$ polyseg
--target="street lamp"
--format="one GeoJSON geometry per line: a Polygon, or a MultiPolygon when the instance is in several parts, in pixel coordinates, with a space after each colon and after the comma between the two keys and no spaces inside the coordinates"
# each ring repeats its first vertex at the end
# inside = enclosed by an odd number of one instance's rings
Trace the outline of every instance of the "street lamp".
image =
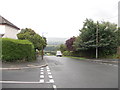
{"type": "MultiPolygon", "coordinates": [[[[43,46],[45,45],[42,45],[42,61],[43,59],[44,53],[43,49],[45,48],[43,46]]],[[[42,38],[44,41],[44,34],[48,34],[46,32],[42,32],[42,38]]]]}
{"type": "Polygon", "coordinates": [[[97,20],[97,24],[96,33],[96,60],[98,57],[98,24],[99,24],[97,20]]]}

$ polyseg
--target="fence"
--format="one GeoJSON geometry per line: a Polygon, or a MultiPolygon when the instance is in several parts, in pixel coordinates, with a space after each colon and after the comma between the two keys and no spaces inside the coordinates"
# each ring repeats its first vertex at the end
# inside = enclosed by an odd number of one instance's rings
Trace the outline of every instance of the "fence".
{"type": "Polygon", "coordinates": [[[117,52],[118,55],[120,55],[120,47],[118,47],[117,52]]]}

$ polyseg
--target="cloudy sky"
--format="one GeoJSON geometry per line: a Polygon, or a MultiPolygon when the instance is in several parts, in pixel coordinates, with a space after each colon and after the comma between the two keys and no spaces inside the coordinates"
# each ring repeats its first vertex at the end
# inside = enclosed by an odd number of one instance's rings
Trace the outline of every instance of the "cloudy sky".
{"type": "Polygon", "coordinates": [[[1,15],[8,20],[20,28],[31,28],[41,35],[44,34],[44,36],[49,37],[61,37],[68,38],[70,37],[79,35],[79,29],[81,29],[83,25],[83,23],[86,18],[100,21],[104,20],[105,21],[109,21],[117,24],[118,16],[118,1],[120,0],[0,0],[0,15],[1,15]]]}

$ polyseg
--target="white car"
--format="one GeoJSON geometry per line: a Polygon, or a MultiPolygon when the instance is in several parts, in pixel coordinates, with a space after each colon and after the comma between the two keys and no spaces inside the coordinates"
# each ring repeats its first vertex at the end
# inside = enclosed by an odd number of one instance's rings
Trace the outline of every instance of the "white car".
{"type": "Polygon", "coordinates": [[[61,51],[57,51],[56,54],[57,57],[62,57],[62,55],[61,51]]]}

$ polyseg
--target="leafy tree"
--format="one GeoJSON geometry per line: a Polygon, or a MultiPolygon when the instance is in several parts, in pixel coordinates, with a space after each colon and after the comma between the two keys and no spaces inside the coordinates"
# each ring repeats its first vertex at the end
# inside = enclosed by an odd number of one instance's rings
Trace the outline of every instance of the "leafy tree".
{"type": "Polygon", "coordinates": [[[75,41],[76,37],[72,36],[74,37],[69,38],[71,39],[66,40],[66,43],[65,44],[67,48],[67,50],[72,51],[74,51],[75,50],[73,46],[73,42],[75,41]]]}
{"type": "Polygon", "coordinates": [[[22,40],[26,39],[30,41],[34,44],[35,49],[42,50],[40,49],[45,48],[46,44],[46,39],[44,36],[43,38],[38,34],[35,33],[35,31],[29,28],[24,28],[26,29],[22,29],[20,33],[17,35],[19,37],[17,38],[22,40]]]}
{"type": "Polygon", "coordinates": [[[66,45],[65,44],[61,44],[60,46],[60,50],[63,54],[64,51],[66,51],[66,45]]]}
{"type": "Polygon", "coordinates": [[[117,41],[118,46],[120,46],[120,28],[119,26],[116,32],[115,31],[116,35],[117,41]]]}
{"type": "Polygon", "coordinates": [[[79,35],[74,43],[74,47],[76,48],[76,51],[84,50],[88,51],[86,52],[93,50],[91,51],[95,51],[95,48],[98,47],[99,49],[99,54],[107,55],[115,53],[116,51],[117,44],[116,43],[117,41],[115,33],[116,29],[116,26],[118,25],[108,22],[100,22],[96,23],[92,20],[90,19],[86,19],[84,23],[83,28],[79,31],[81,32],[80,35],[79,35]],[[98,42],[96,45],[96,31],[98,28],[98,42]]]}

